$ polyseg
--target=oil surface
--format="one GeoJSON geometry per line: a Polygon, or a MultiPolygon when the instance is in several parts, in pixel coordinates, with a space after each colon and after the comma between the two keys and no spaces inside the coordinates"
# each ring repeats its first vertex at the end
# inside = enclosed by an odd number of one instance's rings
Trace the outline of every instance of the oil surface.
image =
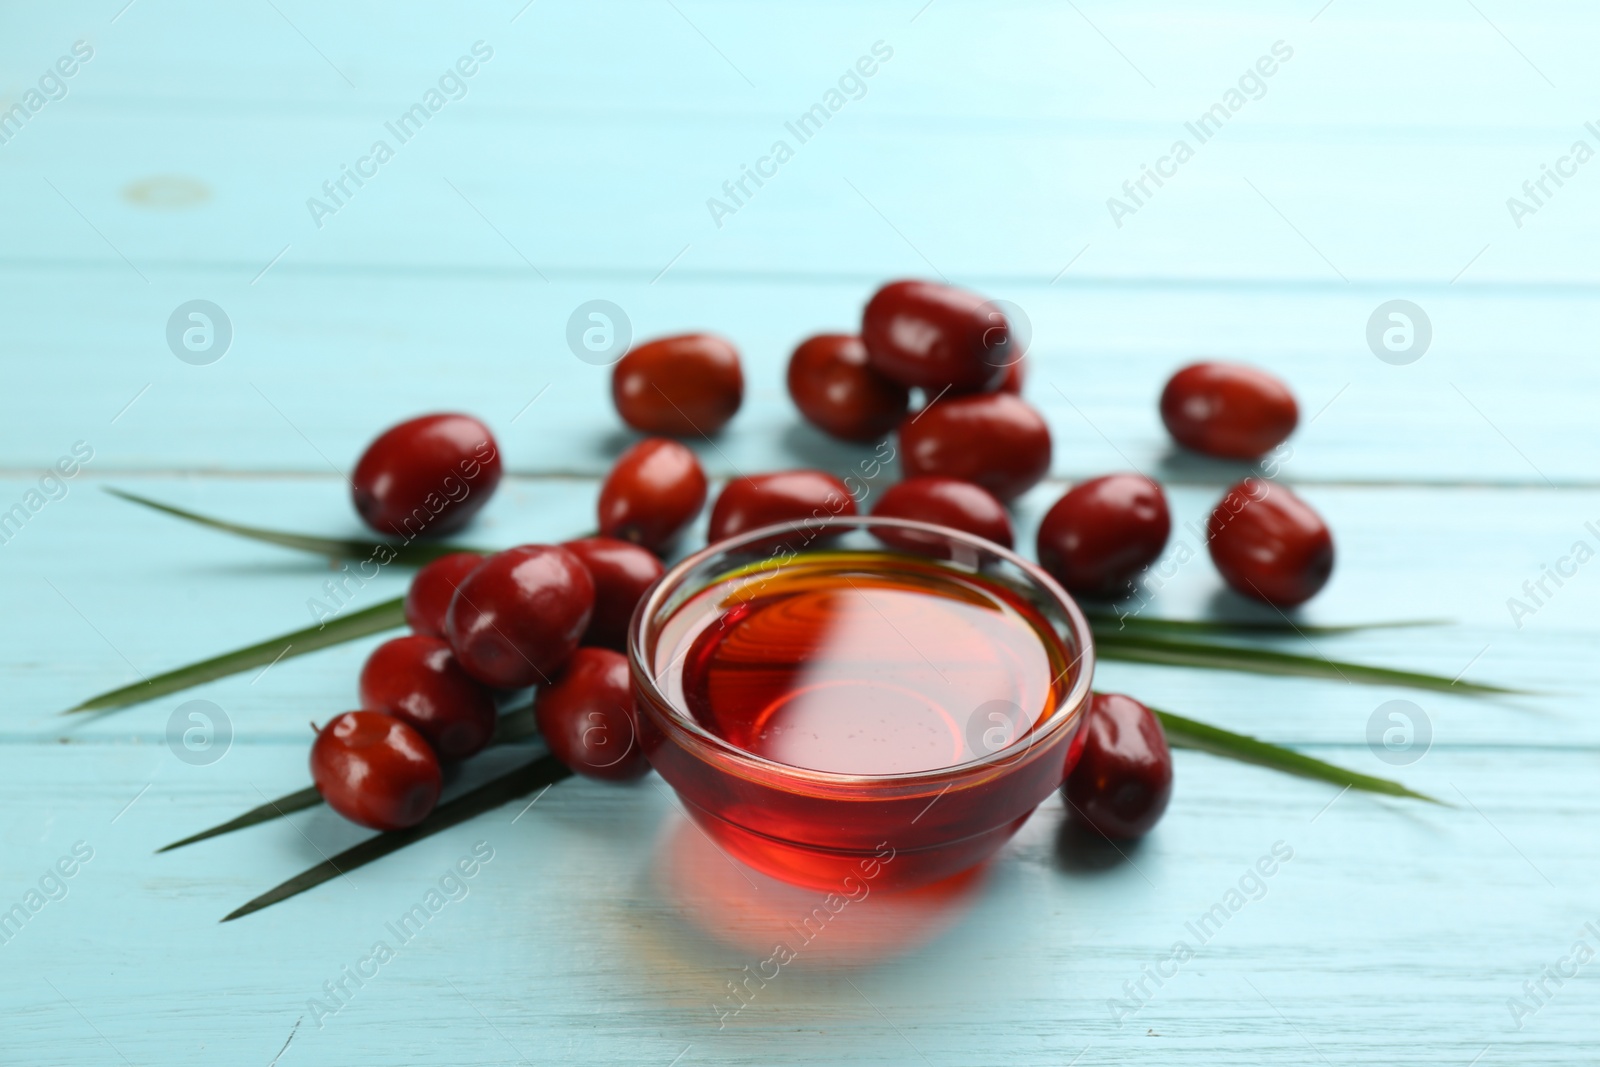
{"type": "Polygon", "coordinates": [[[738,574],[686,601],[666,626],[658,650],[658,670],[670,699],[687,709],[702,727],[740,749],[792,766],[848,774],[887,774],[944,769],[990,755],[1022,737],[1055,706],[1059,687],[1070,685],[1060,646],[1031,605],[1005,586],[914,557],[874,552],[816,553],[762,572],[738,574]]]}

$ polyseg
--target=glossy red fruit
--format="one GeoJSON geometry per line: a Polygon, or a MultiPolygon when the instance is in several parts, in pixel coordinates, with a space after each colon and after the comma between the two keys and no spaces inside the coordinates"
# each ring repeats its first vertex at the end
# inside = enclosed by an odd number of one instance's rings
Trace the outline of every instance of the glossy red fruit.
{"type": "Polygon", "coordinates": [[[1301,604],[1317,593],[1327,582],[1334,566],[1334,546],[1329,528],[1318,513],[1286,487],[1251,477],[1233,486],[1213,510],[1208,521],[1209,553],[1226,583],[1240,594],[1283,608],[1301,604]]]}
{"type": "Polygon", "coordinates": [[[708,541],[716,542],[756,528],[778,523],[857,514],[856,504],[845,484],[833,475],[818,470],[794,470],[733,478],[724,487],[712,509],[708,541]]]}
{"type": "MultiPolygon", "coordinates": [[[[970,533],[1009,548],[1014,544],[1010,518],[1003,505],[987,490],[973,483],[950,478],[926,476],[901,481],[887,488],[871,512],[876,517],[900,518],[932,523],[970,533]]],[[[874,527],[875,536],[894,547],[948,558],[948,541],[913,531],[905,531],[874,527]]]]}
{"type": "Polygon", "coordinates": [[[310,768],[315,788],[332,809],[351,821],[376,830],[395,830],[417,825],[435,808],[442,785],[442,771],[438,757],[419,732],[401,720],[380,712],[366,710],[341,713],[320,730],[310,752],[310,768]]]}
{"type": "Polygon", "coordinates": [[[619,458],[600,489],[598,519],[601,534],[658,549],[666,545],[698,515],[707,498],[707,479],[694,453],[677,441],[656,437],[638,442],[619,458]]]}
{"type": "Polygon", "coordinates": [[[1011,361],[1009,325],[1002,311],[976,294],[938,283],[911,280],[889,283],[876,292],[865,308],[861,334],[872,367],[887,378],[908,387],[921,387],[931,396],[947,389],[954,393],[993,389],[1001,382],[1011,361]]]}
{"type": "Polygon", "coordinates": [[[562,675],[550,685],[541,688],[536,699],[535,713],[541,735],[545,738],[553,755],[575,772],[592,777],[611,780],[627,780],[640,777],[651,770],[635,730],[634,701],[627,658],[611,650],[585,647],[575,653],[562,675]]]}
{"type": "Polygon", "coordinates": [[[1203,454],[1232,459],[1255,459],[1282,443],[1297,426],[1298,410],[1293,394],[1282,380],[1258,368],[1226,362],[1201,362],[1182,368],[1168,380],[1160,400],[1161,417],[1172,437],[1181,445],[1203,454]]]}
{"type": "Polygon", "coordinates": [[[527,544],[491,556],[460,584],[446,617],[446,636],[461,666],[473,677],[487,685],[503,688],[518,688],[549,680],[569,659],[591,619],[596,591],[591,575],[575,555],[563,547],[527,544]]]}
{"type": "Polygon", "coordinates": [[[488,428],[474,417],[458,414],[433,414],[409,420],[388,429],[367,447],[351,476],[353,504],[363,520],[378,533],[410,539],[419,535],[439,536],[459,528],[486,504],[501,479],[502,467],[498,447],[488,428]]]}
{"type": "Polygon", "coordinates": [[[742,403],[743,381],[738,352],[730,342],[711,334],[692,334],[656,339],[634,347],[614,366],[611,390],[615,406],[625,422],[641,432],[674,436],[698,436],[714,434],[732,418],[742,403]]]}
{"type": "Polygon", "coordinates": [[[497,712],[491,692],[463,671],[444,639],[422,635],[409,635],[387,641],[372,652],[358,677],[361,708],[393,715],[421,733],[443,762],[452,762],[467,758],[486,747],[495,731],[497,712]]]}
{"type": "Polygon", "coordinates": [[[877,440],[893,430],[904,416],[909,406],[909,389],[869,367],[866,348],[858,336],[829,334],[811,337],[797,346],[788,365],[787,385],[790,396],[804,417],[819,429],[843,440],[866,442],[877,440]]]}
{"type": "Polygon", "coordinates": [[[651,585],[664,573],[664,566],[660,559],[639,545],[604,537],[591,537],[563,543],[563,547],[575,555],[589,572],[595,584],[595,605],[589,625],[581,640],[581,644],[625,651],[629,626],[635,608],[651,585]]]}
{"type": "Polygon", "coordinates": [[[464,552],[449,554],[438,558],[419,569],[413,577],[404,601],[404,614],[408,625],[415,633],[436,637],[443,637],[446,614],[457,585],[486,558],[476,553],[464,552]]]}
{"type": "Polygon", "coordinates": [[[1155,481],[1139,474],[1111,474],[1074,485],[1046,514],[1037,533],[1036,547],[1039,564],[1072,593],[1110,598],[1128,592],[1139,573],[1159,557],[1170,535],[1171,521],[1165,494],[1155,481]]]}
{"type": "Polygon", "coordinates": [[[1006,373],[999,387],[1000,391],[1020,396],[1022,394],[1027,372],[1027,362],[1025,358],[1019,358],[1008,366],[1006,373]]]}
{"type": "Polygon", "coordinates": [[[1170,799],[1173,777],[1172,759],[1161,724],[1148,707],[1126,695],[1094,693],[1075,744],[1081,746],[1078,757],[1062,788],[1069,820],[1104,837],[1119,840],[1140,837],[1151,830],[1163,814],[1170,799]]]}
{"type": "Polygon", "coordinates": [[[902,424],[899,434],[902,467],[907,477],[937,475],[978,483],[1004,502],[1012,500],[1036,484],[1048,473],[1051,457],[1051,436],[1046,422],[1036,409],[1012,394],[1000,392],[939,399],[902,424]]]}

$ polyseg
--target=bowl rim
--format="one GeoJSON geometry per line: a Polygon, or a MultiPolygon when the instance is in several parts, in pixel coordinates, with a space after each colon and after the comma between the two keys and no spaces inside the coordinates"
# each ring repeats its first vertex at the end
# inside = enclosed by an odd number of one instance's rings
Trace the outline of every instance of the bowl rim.
{"type": "MultiPolygon", "coordinates": [[[[953,782],[1022,766],[1031,750],[1048,751],[1058,734],[1077,727],[1088,707],[1097,653],[1088,619],[1072,596],[1039,565],[992,541],[948,526],[916,520],[866,515],[834,515],[770,524],[710,544],[669,567],[639,602],[630,621],[627,645],[630,672],[646,698],[639,713],[657,715],[665,708],[663,727],[670,741],[695,750],[703,758],[725,767],[730,763],[752,777],[784,779],[820,787],[907,786],[953,782]],[[1006,747],[975,760],[940,768],[885,774],[851,774],[804,768],[772,760],[740,748],[704,728],[667,696],[658,682],[645,645],[646,620],[654,618],[667,598],[677,592],[684,577],[713,556],[779,535],[822,528],[863,529],[873,526],[890,526],[942,536],[990,553],[1018,568],[1057,603],[1079,648],[1066,670],[1078,673],[1045,723],[1006,747]]],[[[926,559],[937,558],[885,547],[882,554],[926,559]]]]}

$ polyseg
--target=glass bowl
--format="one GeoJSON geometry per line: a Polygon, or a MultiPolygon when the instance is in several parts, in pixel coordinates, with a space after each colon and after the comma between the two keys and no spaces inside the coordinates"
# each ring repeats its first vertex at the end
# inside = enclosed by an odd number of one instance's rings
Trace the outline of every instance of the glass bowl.
{"type": "MultiPolygon", "coordinates": [[[[849,893],[853,880],[880,888],[908,888],[950,877],[990,858],[1062,782],[1078,752],[1074,740],[1089,699],[1095,657],[1088,622],[1072,598],[1039,567],[994,543],[953,529],[909,520],[852,516],[833,516],[762,528],[710,546],[673,566],[638,607],[631,623],[628,646],[641,744],[652,765],[676,792],[688,814],[726,854],[791,883],[849,893]],[[1052,663],[1066,664],[1019,736],[1005,734],[971,751],[972,759],[936,769],[884,774],[839,773],[788,765],[736,746],[701,724],[667,684],[682,667],[670,630],[686,625],[679,615],[694,610],[721,586],[735,592],[769,580],[796,562],[822,566],[847,553],[860,574],[862,559],[881,560],[886,574],[903,565],[950,572],[948,577],[996,589],[1025,607],[1052,663]],[[916,554],[890,549],[876,532],[900,544],[916,543],[916,554]]],[[[968,736],[990,736],[982,722],[968,725],[968,736]]]]}

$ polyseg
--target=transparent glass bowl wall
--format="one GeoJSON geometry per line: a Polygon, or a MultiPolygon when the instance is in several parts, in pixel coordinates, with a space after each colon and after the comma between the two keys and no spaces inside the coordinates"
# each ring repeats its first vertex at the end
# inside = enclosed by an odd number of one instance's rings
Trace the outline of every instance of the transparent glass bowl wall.
{"type": "Polygon", "coordinates": [[[729,854],[774,877],[803,885],[838,889],[846,878],[873,877],[875,886],[907,888],[949,877],[985,860],[999,849],[1063,780],[1080,720],[1089,699],[1095,655],[1087,621],[1071,597],[1037,566],[989,541],[947,528],[905,520],[850,516],[823,518],[754,531],[711,546],[674,566],[635,612],[630,633],[629,650],[642,745],[652,764],[679,795],[689,815],[729,854]],[[1023,598],[1047,621],[1069,670],[1065,684],[1055,688],[1055,707],[1040,709],[1035,728],[1010,745],[971,762],[930,771],[881,775],[838,774],[779,764],[736,747],[708,731],[668,698],[654,671],[663,627],[688,599],[752,565],[782,566],[795,553],[869,549],[890,552],[872,532],[885,529],[918,538],[929,555],[922,561],[1003,584],[1023,598]]]}

